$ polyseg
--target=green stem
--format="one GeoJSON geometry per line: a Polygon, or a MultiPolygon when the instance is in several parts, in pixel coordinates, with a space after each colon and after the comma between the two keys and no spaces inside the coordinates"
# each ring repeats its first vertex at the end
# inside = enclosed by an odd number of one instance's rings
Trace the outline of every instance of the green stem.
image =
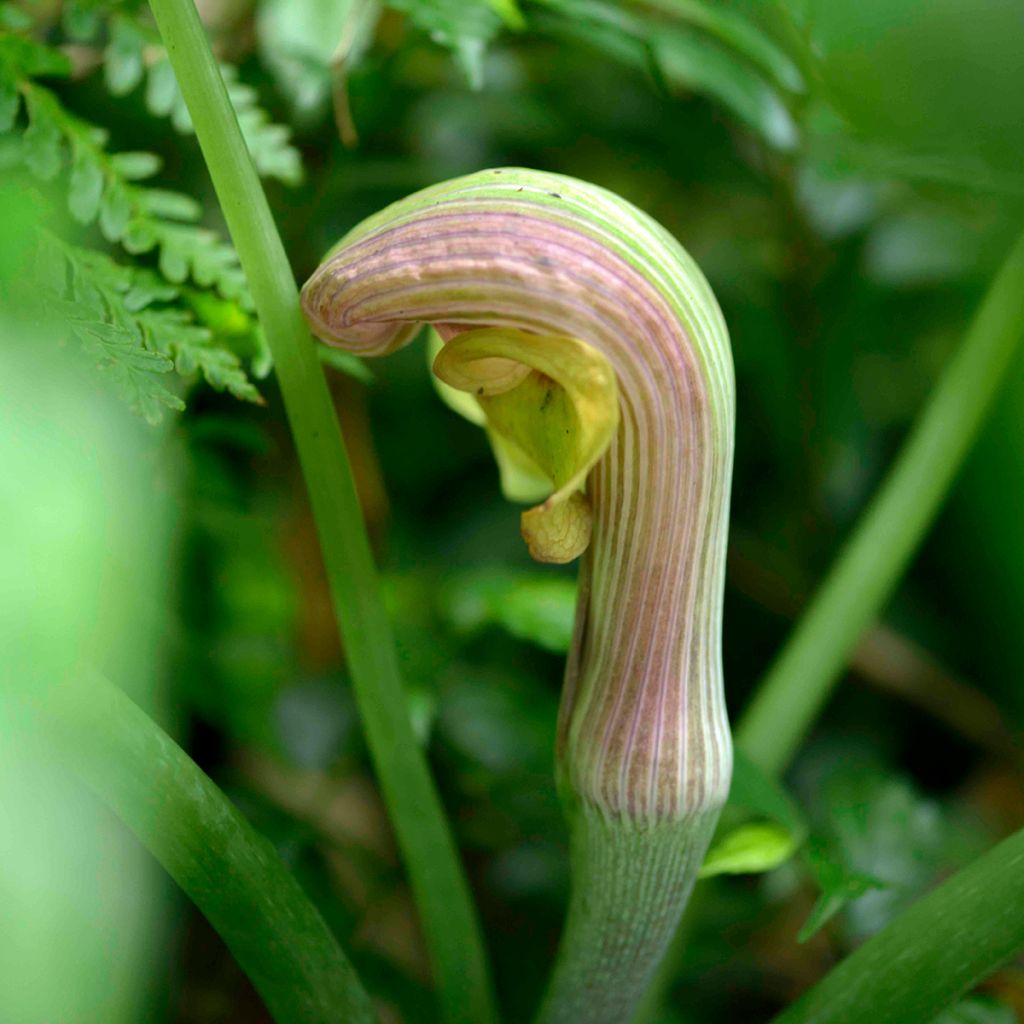
{"type": "Polygon", "coordinates": [[[970,449],[991,406],[1024,330],[1024,235],[1016,243],[988,291],[962,345],[949,364],[888,475],[741,720],[736,735],[736,744],[766,771],[777,774],[784,769],[825,704],[861,634],[882,609],[934,519],[956,473],[970,449]]]}
{"type": "Polygon", "coordinates": [[[45,746],[83,778],[139,838],[217,930],[279,1024],[369,1024],[376,1019],[370,1000],[329,928],[267,840],[260,836],[186,753],[117,687],[98,676],[87,682],[53,686],[19,702],[45,746]]]}
{"type": "Polygon", "coordinates": [[[1024,830],[1019,831],[924,897],[843,961],[805,995],[776,1018],[772,1024],[923,1024],[1024,948],[1024,830]]]}
{"type": "Polygon", "coordinates": [[[717,811],[704,812],[683,820],[644,825],[604,815],[593,809],[577,808],[572,830],[572,895],[557,962],[536,1024],[623,1024],[632,1018],[675,932],[718,818],[717,811]]]}
{"type": "Polygon", "coordinates": [[[446,1021],[486,1024],[494,1015],[481,934],[457,851],[425,760],[412,729],[394,647],[346,453],[315,348],[300,311],[297,289],[281,241],[192,0],[151,0],[151,6],[180,86],[274,358],[277,375],[311,501],[331,591],[362,722],[419,909],[446,1021]]]}

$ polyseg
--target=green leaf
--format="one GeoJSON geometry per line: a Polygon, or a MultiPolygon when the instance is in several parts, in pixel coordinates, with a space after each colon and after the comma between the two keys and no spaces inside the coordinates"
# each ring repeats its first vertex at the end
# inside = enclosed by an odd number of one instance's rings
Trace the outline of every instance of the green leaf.
{"type": "Polygon", "coordinates": [[[795,851],[798,844],[793,835],[787,828],[771,822],[761,822],[741,826],[728,833],[722,840],[715,843],[706,856],[698,877],[707,878],[722,874],[746,874],[766,872],[775,868],[790,858],[795,851]]]}
{"type": "Polygon", "coordinates": [[[508,28],[518,31],[526,29],[526,20],[518,5],[517,0],[488,0],[489,5],[499,16],[508,28]]]}
{"type": "Polygon", "coordinates": [[[145,38],[136,26],[133,20],[127,17],[118,16],[111,20],[110,39],[104,54],[104,74],[107,87],[115,96],[125,95],[133,90],[142,81],[144,70],[143,52],[146,42],[145,38]]]}
{"type": "Polygon", "coordinates": [[[183,103],[177,84],[172,65],[165,57],[153,63],[148,70],[145,94],[146,108],[153,114],[160,117],[166,117],[171,115],[176,106],[183,103]]]}
{"type": "Polygon", "coordinates": [[[704,30],[775,80],[776,85],[793,92],[802,92],[804,83],[801,74],[791,58],[762,30],[739,11],[704,0],[651,0],[651,5],[667,14],[674,15],[694,26],[704,30]]]}
{"type": "Polygon", "coordinates": [[[654,72],[672,94],[695,92],[721,102],[776,149],[789,150],[796,144],[796,129],[792,118],[773,85],[749,60],[735,52],[737,31],[749,51],[751,26],[746,38],[737,25],[737,16],[725,14],[726,24],[700,4],[659,0],[662,9],[686,8],[688,19],[709,31],[694,30],[646,17],[601,0],[542,0],[551,13],[538,23],[553,34],[575,39],[609,54],[616,60],[646,72],[654,72]],[[713,32],[722,42],[707,33],[713,32]]]}
{"type": "Polygon", "coordinates": [[[225,298],[241,300],[247,307],[251,302],[244,277],[233,249],[219,238],[214,232],[198,226],[154,221],[153,226],[158,238],[161,270],[169,280],[180,283],[190,275],[202,287],[216,287],[225,298]]]}
{"type": "Polygon", "coordinates": [[[0,7],[0,28],[8,29],[18,32],[30,30],[32,24],[32,20],[28,13],[10,3],[2,3],[0,7]]]}
{"type": "Polygon", "coordinates": [[[479,89],[484,84],[483,61],[487,46],[497,35],[501,27],[501,19],[490,0],[386,0],[386,6],[408,15],[410,21],[435,42],[450,49],[472,88],[479,89]]]}
{"type": "Polygon", "coordinates": [[[69,180],[68,207],[75,220],[84,225],[92,223],[98,215],[105,183],[102,169],[89,151],[79,149],[75,154],[69,180]]]}
{"type": "Polygon", "coordinates": [[[796,145],[797,135],[793,119],[775,91],[762,77],[728,51],[698,34],[681,30],[657,32],[651,40],[652,54],[665,80],[673,91],[697,91],[720,101],[772,146],[781,150],[790,150],[796,145]]]}
{"type": "Polygon", "coordinates": [[[567,577],[536,573],[511,573],[500,570],[481,570],[455,577],[442,589],[440,609],[442,615],[458,633],[472,634],[489,625],[497,626],[515,637],[557,654],[566,653],[571,643],[575,619],[576,583],[567,577]]]}
{"type": "Polygon", "coordinates": [[[58,76],[65,77],[70,74],[71,66],[69,58],[58,50],[25,36],[15,35],[2,35],[0,39],[0,60],[21,74],[30,77],[58,76]]]}
{"type": "Polygon", "coordinates": [[[141,210],[153,217],[193,223],[200,219],[202,212],[202,206],[190,196],[168,190],[152,188],[142,188],[133,193],[141,210]]]}
{"type": "Polygon", "coordinates": [[[29,118],[29,125],[23,136],[23,157],[26,165],[36,176],[45,181],[55,178],[60,171],[63,163],[62,135],[59,127],[55,120],[52,106],[45,93],[33,91],[28,94],[27,99],[29,118]]]}
{"type": "Polygon", "coordinates": [[[135,255],[151,251],[158,243],[158,233],[152,222],[145,219],[133,218],[126,226],[120,238],[120,243],[128,253],[135,255]]]}
{"type": "Polygon", "coordinates": [[[848,904],[872,891],[886,889],[886,883],[873,876],[853,871],[832,856],[820,840],[813,840],[808,844],[807,860],[815,877],[820,892],[816,903],[798,934],[798,941],[804,943],[816,934],[848,904]]]}
{"type": "Polygon", "coordinates": [[[736,748],[730,791],[722,821],[701,870],[701,878],[722,874],[760,873],[773,870],[792,857],[802,844],[808,832],[808,827],[801,811],[792,798],[779,783],[769,777],[740,750],[736,748]]]}
{"type": "MultiPolygon", "coordinates": [[[[185,407],[180,397],[161,382],[172,370],[187,378],[199,372],[214,389],[227,391],[240,399],[261,404],[262,399],[244,371],[240,359],[227,341],[204,324],[197,323],[190,310],[176,306],[157,305],[179,298],[178,290],[149,271],[137,271],[114,263],[105,255],[67,245],[48,235],[39,256],[44,287],[51,291],[50,302],[82,346],[133,409],[155,423],[167,409],[179,410],[185,407]],[[71,300],[63,298],[64,279],[58,268],[63,265],[70,271],[71,300]]],[[[251,333],[252,323],[241,314],[251,333]]]]}
{"type": "Polygon", "coordinates": [[[280,88],[297,113],[306,117],[320,110],[330,97],[332,82],[331,66],[339,49],[356,41],[360,18],[377,4],[366,0],[265,0],[257,9],[256,24],[262,58],[276,79],[280,88]]]}
{"type": "Polygon", "coordinates": [[[91,42],[99,32],[101,22],[99,10],[93,5],[76,0],[65,0],[62,11],[62,28],[69,38],[77,42],[91,42]]]}
{"type": "Polygon", "coordinates": [[[147,152],[135,152],[130,151],[110,154],[110,163],[115,172],[126,181],[134,181],[146,179],[158,173],[162,165],[161,159],[155,154],[147,152]]]}
{"type": "Polygon", "coordinates": [[[100,204],[99,223],[101,231],[107,240],[113,242],[120,241],[132,216],[132,204],[131,197],[126,187],[119,182],[111,182],[105,190],[100,204]]]}
{"type": "Polygon", "coordinates": [[[822,893],[800,936],[808,937],[843,909],[843,926],[852,941],[859,941],[881,930],[894,916],[912,903],[939,874],[966,863],[985,842],[976,829],[965,832],[933,801],[922,798],[906,780],[891,777],[881,765],[844,762],[833,767],[818,791],[819,808],[814,840],[807,850],[807,862],[822,893]]]}
{"type": "Polygon", "coordinates": [[[269,115],[258,105],[256,91],[238,81],[238,69],[232,65],[223,64],[221,70],[247,146],[261,176],[274,178],[287,185],[295,186],[301,183],[304,175],[300,153],[290,143],[291,131],[289,127],[271,122],[269,115]]]}

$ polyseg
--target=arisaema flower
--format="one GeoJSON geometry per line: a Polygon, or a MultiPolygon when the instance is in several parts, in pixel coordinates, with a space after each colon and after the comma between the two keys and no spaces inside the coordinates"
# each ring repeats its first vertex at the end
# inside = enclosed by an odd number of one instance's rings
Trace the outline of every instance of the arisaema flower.
{"type": "Polygon", "coordinates": [[[576,338],[560,335],[540,335],[510,328],[482,328],[459,332],[448,326],[449,341],[437,350],[432,370],[446,387],[466,395],[462,402],[449,401],[459,412],[486,427],[502,473],[503,490],[511,500],[546,499],[522,515],[522,532],[533,558],[546,562],[567,562],[579,556],[590,543],[593,511],[584,490],[588,473],[609,446],[619,418],[616,378],[608,360],[595,349],[576,338]]]}
{"type": "Polygon", "coordinates": [[[302,291],[305,315],[318,337],[361,355],[383,355],[412,340],[424,323],[435,325],[443,341],[434,359],[434,372],[492,437],[506,492],[538,503],[522,515],[523,534],[535,558],[563,562],[582,554],[575,638],[567,666],[559,724],[557,768],[572,827],[573,895],[559,959],[541,1020],[614,1024],[628,1020],[662,955],[682,911],[730,785],[731,745],[721,686],[721,611],[734,418],[732,366],[727,333],[715,299],[697,266],[664,229],[624,201],[602,189],[557,175],[501,168],[445,183],[402,200],[356,227],[328,256],[302,291]]]}

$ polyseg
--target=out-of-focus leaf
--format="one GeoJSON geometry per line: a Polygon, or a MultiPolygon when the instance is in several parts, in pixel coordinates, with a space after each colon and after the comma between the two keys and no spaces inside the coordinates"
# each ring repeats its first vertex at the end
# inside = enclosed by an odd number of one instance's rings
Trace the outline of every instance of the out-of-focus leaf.
{"type": "Polygon", "coordinates": [[[110,40],[105,51],[103,67],[107,86],[114,95],[121,96],[131,92],[142,80],[144,72],[143,51],[147,40],[136,26],[133,19],[119,16],[111,21],[110,40]]]}
{"type": "Polygon", "coordinates": [[[672,93],[694,92],[706,95],[724,104],[771,145],[782,150],[792,149],[796,141],[796,125],[779,95],[753,64],[706,33],[653,19],[599,0],[543,0],[543,5],[558,18],[554,22],[544,19],[540,24],[549,30],[603,50],[616,59],[654,73],[672,93]]]}
{"type": "Polygon", "coordinates": [[[703,93],[720,101],[770,144],[781,150],[793,149],[797,139],[796,127],[791,116],[775,91],[764,79],[727,51],[694,33],[674,30],[655,33],[651,41],[654,57],[666,81],[674,91],[687,90],[703,93]]]}
{"type": "Polygon", "coordinates": [[[884,890],[887,884],[869,875],[853,872],[831,856],[820,842],[815,840],[808,845],[807,861],[814,875],[819,891],[818,899],[798,934],[798,942],[806,942],[816,934],[841,910],[848,904],[874,890],[884,890]]]}
{"type": "Polygon", "coordinates": [[[457,632],[472,633],[488,625],[496,625],[515,637],[532,643],[554,653],[565,653],[571,643],[575,613],[576,586],[574,581],[565,577],[527,573],[511,573],[501,570],[483,570],[453,578],[442,590],[441,613],[457,632]]]}
{"type": "Polygon", "coordinates": [[[81,0],[65,0],[62,11],[62,27],[67,36],[77,42],[90,42],[98,33],[101,23],[100,12],[95,5],[81,2],[81,0]]]}
{"type": "Polygon", "coordinates": [[[481,89],[484,80],[483,63],[487,47],[499,32],[502,22],[491,0],[386,0],[386,6],[406,14],[413,25],[428,34],[433,41],[451,50],[472,88],[481,89]]]}
{"type": "Polygon", "coordinates": [[[114,153],[109,156],[111,165],[123,179],[130,181],[141,180],[151,177],[159,171],[162,164],[160,159],[156,154],[142,151],[138,152],[126,152],[114,153]]]}
{"type": "Polygon", "coordinates": [[[957,868],[974,854],[981,837],[966,835],[936,802],[921,797],[908,782],[885,773],[878,767],[851,764],[833,769],[819,790],[820,806],[815,830],[816,840],[809,847],[808,863],[823,893],[800,935],[809,936],[843,908],[843,924],[853,940],[862,940],[880,930],[943,872],[957,868]]]}
{"type": "Polygon", "coordinates": [[[51,105],[47,100],[46,94],[31,92],[27,99],[29,125],[23,136],[23,157],[26,164],[35,175],[44,180],[54,179],[60,171],[63,159],[62,136],[51,105]]]}
{"type": "Polygon", "coordinates": [[[978,269],[980,260],[986,248],[984,235],[948,212],[938,209],[916,209],[881,220],[868,237],[865,253],[866,270],[872,279],[897,287],[920,287],[965,277],[978,269]]]}
{"type": "Polygon", "coordinates": [[[553,740],[555,701],[554,693],[545,698],[525,681],[520,681],[509,673],[489,667],[481,668],[455,664],[450,672],[460,677],[443,689],[438,711],[438,729],[445,739],[472,763],[500,775],[531,770],[549,764],[553,740]]]}
{"type": "Polygon", "coordinates": [[[521,30],[526,27],[526,20],[518,5],[517,0],[487,0],[491,7],[501,18],[506,26],[514,30],[521,30]]]}
{"type": "Polygon", "coordinates": [[[310,118],[320,111],[331,95],[335,75],[343,81],[358,64],[372,38],[380,12],[379,0],[271,0],[260,5],[257,16],[257,31],[263,59],[299,118],[310,118]]]}
{"type": "Polygon", "coordinates": [[[720,827],[701,867],[701,877],[709,877],[720,874],[742,874],[761,873],[773,870],[792,857],[804,840],[808,830],[802,813],[790,795],[774,780],[769,777],[740,750],[735,750],[733,773],[729,796],[720,827]]]}
{"type": "Polygon", "coordinates": [[[679,18],[696,27],[703,29],[771,76],[780,87],[796,92],[803,90],[803,79],[793,60],[759,27],[738,11],[706,0],[646,0],[647,5],[679,18]]]}
{"type": "Polygon", "coordinates": [[[771,822],[746,824],[729,832],[709,850],[700,869],[699,877],[706,878],[722,874],[743,874],[760,873],[774,869],[791,857],[798,845],[793,834],[786,828],[771,822]]]}
{"type": "MultiPolygon", "coordinates": [[[[9,68],[17,69],[23,74],[35,77],[55,76],[64,77],[70,74],[71,66],[69,58],[57,49],[25,36],[6,34],[0,36],[0,64],[6,63],[9,68]]],[[[16,10],[6,4],[4,10],[16,10]]]]}
{"type": "Polygon", "coordinates": [[[68,206],[72,215],[79,223],[88,224],[94,221],[98,213],[104,187],[103,171],[95,161],[82,154],[76,154],[70,173],[68,195],[68,206]]]}

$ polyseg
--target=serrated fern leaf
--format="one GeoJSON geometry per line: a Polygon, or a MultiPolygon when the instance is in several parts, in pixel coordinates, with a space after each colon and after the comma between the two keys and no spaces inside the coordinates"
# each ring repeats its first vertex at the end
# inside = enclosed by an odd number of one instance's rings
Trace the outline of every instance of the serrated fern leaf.
{"type": "Polygon", "coordinates": [[[239,357],[208,327],[197,323],[189,310],[175,305],[158,305],[179,299],[179,291],[151,272],[121,266],[103,254],[68,245],[50,234],[44,237],[38,261],[40,281],[51,308],[131,407],[155,423],[166,409],[183,410],[184,400],[164,382],[173,371],[186,380],[199,372],[211,386],[257,404],[263,401],[244,371],[239,357]]]}
{"type": "MultiPolygon", "coordinates": [[[[104,53],[104,77],[108,88],[114,95],[123,96],[133,91],[146,79],[145,102],[150,112],[159,117],[169,117],[175,129],[184,134],[194,134],[191,119],[159,36],[152,24],[143,19],[142,11],[114,13],[109,20],[109,41],[104,53]]],[[[259,173],[288,185],[301,184],[303,173],[301,156],[290,140],[291,132],[287,126],[275,123],[259,104],[256,91],[240,81],[238,67],[221,63],[221,71],[244,137],[259,173]]]]}

